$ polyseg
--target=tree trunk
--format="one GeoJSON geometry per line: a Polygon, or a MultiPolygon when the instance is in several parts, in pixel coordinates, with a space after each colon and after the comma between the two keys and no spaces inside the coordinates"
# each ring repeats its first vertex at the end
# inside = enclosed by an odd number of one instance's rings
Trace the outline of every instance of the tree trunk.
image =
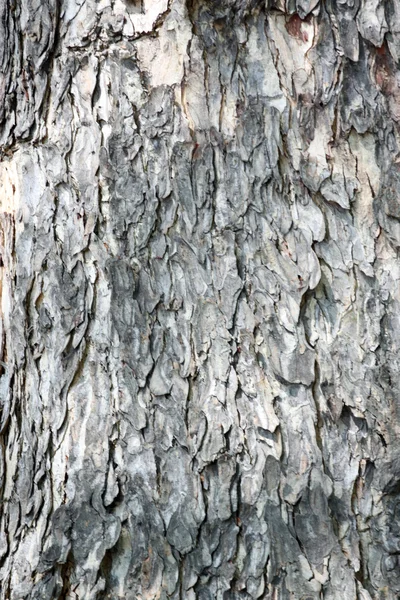
{"type": "Polygon", "coordinates": [[[0,248],[1,462],[0,599],[251,600],[396,600],[400,593],[400,259],[400,126],[400,0],[77,0],[0,0],[0,248]]]}

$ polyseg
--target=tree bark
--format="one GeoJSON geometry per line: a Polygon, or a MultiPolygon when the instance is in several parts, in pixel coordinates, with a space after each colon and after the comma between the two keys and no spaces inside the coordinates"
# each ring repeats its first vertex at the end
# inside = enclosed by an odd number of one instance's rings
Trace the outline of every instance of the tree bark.
{"type": "Polygon", "coordinates": [[[400,0],[361,0],[0,0],[0,284],[1,306],[0,335],[0,490],[0,599],[251,600],[396,600],[400,593],[400,259],[400,103],[400,0]]]}

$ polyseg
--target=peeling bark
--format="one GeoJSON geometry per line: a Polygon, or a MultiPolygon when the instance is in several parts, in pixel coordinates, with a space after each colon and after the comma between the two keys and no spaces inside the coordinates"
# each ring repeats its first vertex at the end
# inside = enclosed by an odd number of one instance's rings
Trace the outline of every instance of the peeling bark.
{"type": "Polygon", "coordinates": [[[359,0],[0,0],[0,403],[0,600],[143,599],[396,600],[400,593],[400,451],[398,445],[400,414],[400,202],[399,131],[400,113],[400,0],[359,0]]]}

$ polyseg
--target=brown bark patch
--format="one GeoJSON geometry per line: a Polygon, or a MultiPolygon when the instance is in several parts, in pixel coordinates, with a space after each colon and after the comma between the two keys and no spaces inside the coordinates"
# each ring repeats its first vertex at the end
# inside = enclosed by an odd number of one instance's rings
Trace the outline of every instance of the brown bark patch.
{"type": "Polygon", "coordinates": [[[286,29],[291,36],[294,37],[300,41],[304,42],[308,42],[309,39],[307,31],[303,31],[302,26],[305,20],[302,20],[298,14],[296,13],[289,18],[285,25],[286,29]]]}

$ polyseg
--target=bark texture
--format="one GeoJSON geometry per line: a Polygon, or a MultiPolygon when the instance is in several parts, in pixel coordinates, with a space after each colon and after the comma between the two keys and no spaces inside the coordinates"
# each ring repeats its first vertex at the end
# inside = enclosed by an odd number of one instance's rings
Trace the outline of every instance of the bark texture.
{"type": "Polygon", "coordinates": [[[400,593],[400,173],[400,0],[391,0],[23,0],[0,0],[0,266],[1,441],[0,600],[69,600],[196,600],[396,600],[400,593]]]}

